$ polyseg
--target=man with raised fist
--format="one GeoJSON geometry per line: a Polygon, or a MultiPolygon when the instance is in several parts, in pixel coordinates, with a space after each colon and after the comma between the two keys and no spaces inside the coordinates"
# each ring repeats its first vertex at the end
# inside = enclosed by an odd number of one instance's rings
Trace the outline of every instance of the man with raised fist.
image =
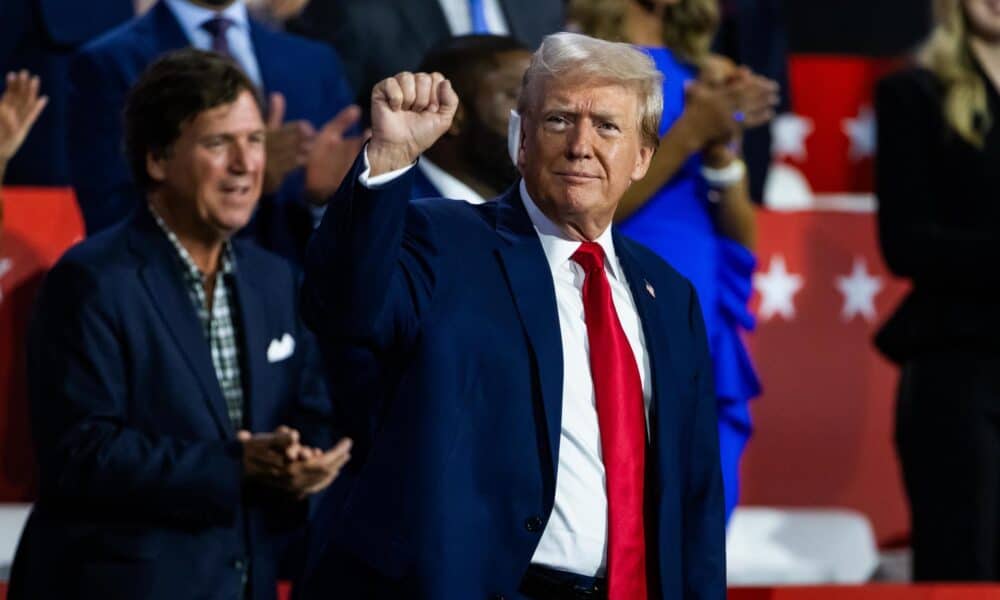
{"type": "Polygon", "coordinates": [[[616,234],[611,221],[624,190],[644,176],[656,147],[662,101],[659,75],[649,57],[629,46],[562,32],[546,38],[532,59],[520,93],[519,182],[491,204],[475,205],[439,199],[409,202],[415,162],[451,125],[459,99],[441,74],[402,73],[378,83],[372,94],[372,138],[332,202],[308,250],[303,300],[307,323],[332,343],[367,348],[378,366],[365,372],[375,391],[355,396],[342,406],[357,446],[344,478],[350,489],[334,518],[325,552],[300,590],[305,598],[415,598],[428,600],[594,598],[623,600],[725,597],[723,500],[710,363],[698,300],[691,285],[650,251],[616,234]]]}

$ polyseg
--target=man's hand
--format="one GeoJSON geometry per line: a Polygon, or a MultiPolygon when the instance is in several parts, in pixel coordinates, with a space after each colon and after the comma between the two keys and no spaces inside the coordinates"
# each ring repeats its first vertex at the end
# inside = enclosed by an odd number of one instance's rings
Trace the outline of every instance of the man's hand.
{"type": "Polygon", "coordinates": [[[334,480],[343,466],[350,459],[351,440],[345,437],[333,448],[326,452],[300,444],[299,432],[285,426],[279,426],[273,433],[253,434],[244,430],[238,431],[237,438],[243,445],[244,451],[243,458],[244,476],[249,480],[290,493],[299,499],[322,490],[334,480]]]}
{"type": "Polygon", "coordinates": [[[357,137],[345,137],[344,133],[358,122],[362,113],[358,106],[352,105],[342,110],[322,128],[315,138],[306,166],[306,178],[305,187],[309,199],[315,203],[322,204],[335,192],[361,150],[370,133],[357,137]]]}
{"type": "Polygon", "coordinates": [[[6,79],[6,89],[0,100],[0,163],[5,164],[10,160],[20,147],[32,126],[48,102],[48,97],[38,95],[40,83],[38,76],[31,76],[27,71],[23,70],[18,73],[8,73],[6,79]]]}
{"type": "Polygon", "coordinates": [[[323,490],[332,483],[349,459],[352,442],[349,438],[343,438],[329,451],[323,452],[317,449],[308,449],[294,462],[288,466],[288,477],[286,489],[300,499],[323,490]]]}
{"type": "Polygon", "coordinates": [[[281,93],[273,93],[270,97],[270,104],[267,122],[266,161],[263,188],[264,193],[274,193],[280,186],[286,176],[293,170],[306,164],[311,152],[316,134],[315,130],[309,122],[302,120],[284,123],[285,99],[281,93]]]}
{"type": "Polygon", "coordinates": [[[253,434],[244,430],[238,431],[237,438],[243,445],[243,470],[245,479],[276,487],[282,487],[287,478],[286,473],[287,465],[298,457],[300,452],[299,433],[293,429],[281,425],[272,433],[253,434]]]}
{"type": "Polygon", "coordinates": [[[367,149],[372,177],[410,165],[443,134],[449,129],[458,105],[458,98],[448,81],[439,73],[432,74],[404,72],[379,82],[372,90],[372,137],[367,149]]]}

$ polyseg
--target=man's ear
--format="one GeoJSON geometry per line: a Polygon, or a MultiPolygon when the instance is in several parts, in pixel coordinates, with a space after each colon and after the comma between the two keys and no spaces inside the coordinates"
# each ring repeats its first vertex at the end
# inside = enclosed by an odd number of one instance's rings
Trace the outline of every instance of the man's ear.
{"type": "Polygon", "coordinates": [[[654,147],[643,144],[640,148],[633,171],[631,175],[631,179],[633,182],[641,180],[647,173],[651,163],[651,160],[655,152],[655,148],[654,147]]]}
{"type": "Polygon", "coordinates": [[[517,148],[517,165],[520,170],[525,163],[526,143],[526,120],[524,116],[520,116],[519,121],[518,150],[517,148]]]}
{"type": "Polygon", "coordinates": [[[457,106],[456,111],[451,124],[446,134],[455,137],[459,136],[462,132],[466,121],[468,117],[466,114],[463,103],[460,101],[457,106]]]}
{"type": "Polygon", "coordinates": [[[147,173],[151,180],[158,183],[162,183],[166,178],[166,152],[162,150],[155,151],[151,150],[146,153],[146,167],[147,173]]]}

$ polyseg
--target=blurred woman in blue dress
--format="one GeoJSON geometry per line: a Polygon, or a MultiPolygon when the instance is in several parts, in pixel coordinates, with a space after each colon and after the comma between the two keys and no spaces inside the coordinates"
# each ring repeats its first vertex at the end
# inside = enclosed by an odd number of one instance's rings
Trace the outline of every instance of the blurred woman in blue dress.
{"type": "Polygon", "coordinates": [[[747,402],[760,393],[760,385],[740,332],[754,328],[754,318],[747,308],[754,266],[755,218],[740,146],[742,129],[763,124],[772,118],[778,99],[777,85],[709,51],[719,20],[718,0],[573,0],[570,4],[571,22],[585,34],[610,40],[627,42],[645,48],[663,74],[664,109],[660,127],[661,143],[646,178],[634,184],[620,204],[617,220],[621,231],[655,251],[691,281],[699,294],[713,358],[718,409],[721,458],[728,518],[738,500],[739,461],[752,430],[747,402]]]}

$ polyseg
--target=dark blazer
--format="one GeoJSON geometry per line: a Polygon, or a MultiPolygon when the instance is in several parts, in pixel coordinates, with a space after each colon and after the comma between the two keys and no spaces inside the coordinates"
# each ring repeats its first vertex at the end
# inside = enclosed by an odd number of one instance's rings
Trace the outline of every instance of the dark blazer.
{"type": "MultiPolygon", "coordinates": [[[[90,235],[125,218],[142,199],[131,177],[127,161],[122,150],[122,112],[128,90],[147,66],[165,52],[189,46],[189,41],[167,5],[161,2],[155,5],[146,15],[112,31],[84,47],[73,61],[70,72],[71,84],[69,146],[73,182],[90,235]]],[[[329,47],[288,34],[271,30],[251,19],[251,37],[263,81],[263,98],[272,92],[281,92],[287,100],[286,115],[287,120],[305,119],[318,128],[351,103],[353,97],[338,59],[329,47]]],[[[277,193],[264,197],[254,219],[243,234],[251,236],[264,247],[297,262],[301,262],[306,242],[312,230],[313,219],[304,197],[302,171],[289,176],[277,193]]]]}
{"type": "MultiPolygon", "coordinates": [[[[11,599],[69,598],[120,599],[239,598],[243,573],[250,566],[252,599],[274,599],[278,562],[290,534],[305,521],[306,504],[243,482],[241,445],[236,441],[202,328],[181,277],[176,252],[144,207],[132,219],[75,246],[57,263],[45,281],[29,336],[29,392],[33,435],[40,466],[40,496],[22,536],[12,572],[11,599]]],[[[310,443],[326,447],[331,443],[328,399],[318,370],[316,346],[297,318],[296,279],[290,264],[246,241],[233,242],[236,262],[234,316],[240,328],[246,426],[254,432],[271,431],[281,423],[300,428],[310,443]],[[289,334],[296,341],[290,357],[272,363],[267,354],[271,342],[289,334]]]]}
{"type": "MultiPolygon", "coordinates": [[[[455,600],[522,597],[517,590],[553,508],[562,404],[562,350],[553,280],[540,243],[515,188],[493,202],[476,206],[441,198],[411,201],[413,171],[376,191],[345,181],[310,244],[303,290],[304,318],[323,338],[369,349],[386,394],[379,399],[358,395],[340,408],[355,413],[354,423],[375,423],[369,430],[354,433],[368,445],[363,457],[352,452],[352,488],[330,531],[330,544],[300,591],[305,598],[401,598],[455,600]]],[[[614,243],[639,311],[652,368],[649,539],[656,580],[651,598],[725,598],[724,513],[710,360],[699,306],[693,286],[649,250],[616,234],[614,243]]],[[[358,161],[349,181],[355,181],[363,166],[358,161]]]]}
{"type": "MultiPolygon", "coordinates": [[[[371,91],[375,83],[398,72],[417,69],[428,50],[452,36],[447,21],[437,0],[312,0],[300,17],[290,23],[289,30],[327,42],[336,48],[344,62],[348,78],[357,93],[358,103],[367,112],[370,108],[371,91]]],[[[538,46],[545,35],[561,30],[564,24],[564,2],[560,0],[499,0],[512,35],[532,49],[538,46]]]]}
{"type": "MultiPolygon", "coordinates": [[[[910,279],[914,288],[877,336],[878,347],[889,357],[900,362],[922,353],[949,350],[1000,350],[1000,312],[996,308],[1000,290],[1000,273],[992,266],[1000,263],[1000,202],[996,202],[1000,183],[1000,127],[992,126],[981,150],[961,139],[943,120],[943,87],[935,76],[923,68],[913,68],[891,75],[879,83],[876,95],[878,138],[876,181],[880,242],[888,266],[897,275],[910,279]]],[[[986,85],[989,109],[994,118],[1000,115],[1000,95],[982,72],[986,85]]]]}
{"type": "Polygon", "coordinates": [[[69,170],[66,154],[66,108],[68,91],[67,76],[70,57],[79,46],[113,27],[130,19],[134,13],[132,0],[96,0],[85,2],[77,0],[3,0],[0,4],[0,95],[5,87],[3,76],[9,71],[27,69],[41,78],[41,93],[49,97],[49,103],[16,156],[8,166],[5,183],[19,185],[69,185],[69,170]]]}

